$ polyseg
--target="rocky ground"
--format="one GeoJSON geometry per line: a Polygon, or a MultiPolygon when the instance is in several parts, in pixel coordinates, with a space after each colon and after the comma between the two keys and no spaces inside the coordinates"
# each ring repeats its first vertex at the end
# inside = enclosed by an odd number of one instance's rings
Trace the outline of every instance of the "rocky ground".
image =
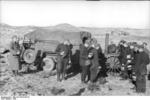
{"type": "Polygon", "coordinates": [[[88,90],[88,88],[89,84],[81,84],[80,78],[80,74],[74,75],[68,78],[68,79],[61,82],[57,82],[56,79],[56,75],[52,76],[48,76],[47,73],[43,72],[44,71],[33,73],[24,74],[20,76],[14,76],[9,69],[10,65],[6,63],[1,63],[0,89],[0,95],[3,96],[20,96],[24,97],[31,96],[52,96],[56,95],[75,96],[90,96],[88,95],[94,96],[115,95],[150,95],[150,81],[147,81],[147,92],[144,94],[139,94],[135,93],[135,90],[132,90],[133,84],[128,80],[120,80],[120,78],[119,76],[115,76],[109,75],[107,78],[107,83],[103,84],[100,84],[99,80],[96,84],[97,85],[97,89],[93,91],[88,90]]]}
{"type": "Polygon", "coordinates": [[[103,84],[100,84],[98,80],[97,85],[97,89],[93,91],[88,90],[88,84],[81,84],[80,78],[80,74],[74,75],[70,77],[66,80],[61,82],[57,82],[56,79],[56,75],[52,76],[46,75],[48,74],[42,71],[40,72],[24,74],[20,76],[14,76],[11,71],[10,68],[12,66],[5,62],[9,62],[4,58],[10,55],[8,54],[7,54],[1,59],[0,72],[0,95],[3,96],[14,96],[12,95],[19,96],[43,96],[60,95],[73,96],[77,96],[84,95],[82,96],[92,95],[97,96],[110,95],[150,95],[150,81],[147,80],[147,90],[145,94],[139,94],[135,93],[135,90],[132,90],[133,84],[128,80],[120,80],[120,78],[119,76],[115,76],[109,75],[107,78],[107,83],[103,84]]]}
{"type": "Polygon", "coordinates": [[[120,80],[120,78],[118,77],[111,76],[107,77],[107,80],[108,82],[104,84],[101,84],[97,83],[98,89],[93,91],[88,90],[88,85],[85,85],[81,84],[80,79],[80,74],[77,75],[66,80],[61,82],[57,82],[56,80],[56,76],[52,76],[45,78],[42,77],[42,72],[37,72],[39,73],[30,74],[26,74],[22,76],[10,77],[10,79],[5,83],[1,84],[0,89],[0,95],[5,95],[26,96],[45,96],[58,95],[75,96],[84,95],[82,96],[92,95],[96,96],[111,95],[150,95],[150,89],[149,91],[150,85],[150,81],[147,81],[147,92],[144,94],[138,94],[134,92],[136,91],[129,89],[133,87],[129,80],[120,80]]]}

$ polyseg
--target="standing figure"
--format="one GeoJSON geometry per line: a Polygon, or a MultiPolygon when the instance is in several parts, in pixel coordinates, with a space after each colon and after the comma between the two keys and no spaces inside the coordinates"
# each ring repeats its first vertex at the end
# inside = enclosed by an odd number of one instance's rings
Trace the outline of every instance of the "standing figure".
{"type": "Polygon", "coordinates": [[[12,40],[10,46],[10,54],[8,58],[9,60],[9,65],[11,66],[13,74],[16,75],[20,74],[19,73],[19,70],[21,70],[20,61],[19,62],[20,48],[19,41],[17,36],[16,35],[12,37],[12,40]]]}
{"type": "Polygon", "coordinates": [[[82,42],[83,40],[83,44],[80,45],[80,52],[79,59],[79,63],[81,67],[82,72],[81,73],[81,81],[82,83],[86,83],[89,79],[89,67],[91,63],[88,57],[89,51],[90,40],[87,38],[83,38],[82,42]],[[85,79],[88,78],[88,80],[85,79]]]}
{"type": "Polygon", "coordinates": [[[97,84],[96,86],[97,77],[100,69],[99,66],[100,68],[99,63],[98,50],[96,48],[97,43],[96,39],[92,39],[91,44],[91,46],[89,52],[88,58],[89,58],[91,62],[90,69],[89,68],[90,72],[90,83],[88,87],[88,89],[94,91],[92,90],[98,89],[97,84]]]}
{"type": "Polygon", "coordinates": [[[100,44],[97,44],[96,47],[96,49],[98,53],[99,67],[101,67],[99,72],[97,78],[100,79],[100,83],[102,84],[106,83],[107,71],[106,63],[107,59],[102,51],[100,44]]]}
{"type": "MultiPolygon", "coordinates": [[[[145,42],[143,42],[144,49],[144,53],[145,51],[149,56],[150,58],[150,50],[148,50],[147,43],[145,42]]],[[[148,77],[147,75],[149,81],[150,79],[150,68],[148,68],[148,77]]]]}
{"type": "Polygon", "coordinates": [[[120,54],[119,54],[118,58],[120,62],[121,66],[123,63],[122,61],[123,57],[124,45],[125,41],[123,40],[122,39],[119,43],[118,47],[119,51],[120,54]]]}
{"type": "Polygon", "coordinates": [[[61,81],[66,79],[65,78],[67,66],[69,62],[69,49],[70,51],[69,46],[70,45],[68,40],[65,41],[57,46],[56,50],[57,56],[57,68],[56,66],[57,72],[57,81],[61,81]]]}
{"type": "Polygon", "coordinates": [[[136,68],[135,66],[136,80],[136,92],[141,93],[145,93],[146,91],[146,81],[147,67],[148,63],[149,65],[150,60],[148,54],[144,52],[144,47],[143,46],[139,46],[139,53],[136,57],[135,64],[136,68]]]}
{"type": "Polygon", "coordinates": [[[90,81],[92,84],[95,83],[99,70],[99,61],[98,52],[96,48],[96,44],[97,44],[93,39],[90,50],[89,51],[89,55],[88,56],[91,61],[90,72],[90,81]]]}
{"type": "Polygon", "coordinates": [[[132,79],[131,80],[134,85],[134,87],[130,89],[136,89],[136,67],[135,63],[136,65],[138,54],[139,56],[138,45],[136,43],[134,46],[133,57],[133,59],[132,64],[133,62],[132,71],[132,79]]]}
{"type": "Polygon", "coordinates": [[[126,59],[127,59],[126,63],[127,69],[128,78],[131,79],[132,79],[132,75],[134,62],[134,46],[131,44],[130,44],[128,49],[126,59]]]}
{"type": "Polygon", "coordinates": [[[121,69],[121,74],[122,80],[126,80],[128,78],[127,65],[127,57],[129,50],[128,44],[126,43],[124,43],[123,46],[123,50],[121,56],[122,56],[121,61],[122,64],[121,69]]]}

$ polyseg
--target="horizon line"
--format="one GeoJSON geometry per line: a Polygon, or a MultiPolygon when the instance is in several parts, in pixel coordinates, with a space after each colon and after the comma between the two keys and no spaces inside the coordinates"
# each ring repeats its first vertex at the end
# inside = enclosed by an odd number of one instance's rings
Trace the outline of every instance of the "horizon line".
{"type": "Polygon", "coordinates": [[[132,28],[128,27],[104,27],[90,26],[79,26],[68,23],[63,23],[52,25],[45,25],[41,26],[37,25],[30,25],[32,24],[28,25],[11,25],[6,23],[0,22],[0,24],[2,24],[13,27],[30,27],[28,26],[33,27],[53,27],[59,25],[64,24],[68,25],[67,24],[74,27],[83,28],[111,28],[116,29],[114,28],[119,29],[138,29],[136,30],[141,29],[142,31],[142,29],[146,30],[150,30],[150,28],[134,28],[130,27],[132,28]]]}

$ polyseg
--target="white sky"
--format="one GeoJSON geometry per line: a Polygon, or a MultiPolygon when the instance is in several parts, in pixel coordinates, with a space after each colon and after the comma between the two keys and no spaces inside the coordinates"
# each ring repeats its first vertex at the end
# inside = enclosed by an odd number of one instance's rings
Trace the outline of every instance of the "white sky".
{"type": "Polygon", "coordinates": [[[11,25],[18,26],[30,25],[43,26],[47,26],[54,25],[62,23],[68,23],[77,26],[99,27],[119,27],[138,28],[150,28],[150,1],[119,1],[91,2],[83,1],[77,2],[73,1],[68,2],[62,1],[63,2],[57,1],[59,2],[49,1],[0,1],[1,12],[0,13],[1,22],[4,23],[11,25]]]}

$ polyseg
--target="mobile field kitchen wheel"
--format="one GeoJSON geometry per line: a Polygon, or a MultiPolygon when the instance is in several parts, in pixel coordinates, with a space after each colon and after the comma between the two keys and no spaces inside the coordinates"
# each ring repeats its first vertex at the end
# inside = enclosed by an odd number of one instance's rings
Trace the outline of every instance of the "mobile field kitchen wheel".
{"type": "Polygon", "coordinates": [[[107,55],[107,63],[106,61],[107,65],[107,70],[108,68],[107,73],[116,74],[114,73],[118,73],[122,70],[119,69],[121,69],[121,65],[118,58],[118,55],[114,54],[111,54],[107,55]]]}

